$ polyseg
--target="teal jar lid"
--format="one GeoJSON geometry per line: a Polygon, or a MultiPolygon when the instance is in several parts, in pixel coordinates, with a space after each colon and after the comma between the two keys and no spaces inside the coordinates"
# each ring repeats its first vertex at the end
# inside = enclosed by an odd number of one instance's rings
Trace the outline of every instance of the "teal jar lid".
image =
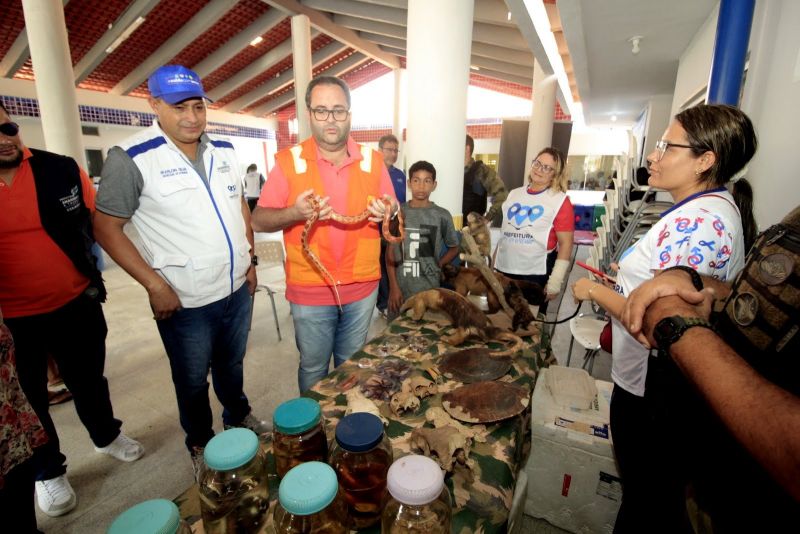
{"type": "Polygon", "coordinates": [[[337,495],[338,483],[336,474],[332,467],[322,462],[313,461],[302,463],[289,470],[280,482],[279,491],[279,501],[282,507],[288,512],[295,515],[309,515],[319,512],[329,505],[337,495]]]}
{"type": "Polygon", "coordinates": [[[321,418],[321,409],[318,403],[312,399],[302,397],[287,401],[279,405],[275,410],[273,416],[273,426],[278,432],[288,435],[295,435],[306,431],[318,424],[321,418]]]}
{"type": "Polygon", "coordinates": [[[233,428],[216,435],[207,443],[204,452],[204,459],[207,466],[211,469],[218,471],[228,471],[240,467],[254,458],[259,448],[258,436],[252,431],[246,428],[233,428]]]}
{"type": "Polygon", "coordinates": [[[175,534],[179,526],[180,520],[179,510],[173,502],[163,499],[145,501],[130,508],[118,516],[107,529],[107,534],[175,534]]]}

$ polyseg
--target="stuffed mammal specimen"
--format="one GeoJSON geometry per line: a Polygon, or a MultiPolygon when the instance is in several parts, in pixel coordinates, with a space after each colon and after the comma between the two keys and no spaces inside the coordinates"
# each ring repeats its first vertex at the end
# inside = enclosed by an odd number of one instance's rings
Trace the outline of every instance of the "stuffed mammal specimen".
{"type": "Polygon", "coordinates": [[[407,300],[400,309],[400,314],[412,309],[411,317],[417,321],[421,320],[427,310],[440,311],[448,315],[457,332],[441,338],[451,345],[459,345],[471,337],[486,342],[491,340],[502,341],[514,341],[513,345],[506,350],[491,352],[491,356],[503,356],[515,354],[522,348],[523,343],[520,337],[492,325],[484,313],[465,297],[453,291],[441,288],[437,288],[418,293],[407,300]]]}

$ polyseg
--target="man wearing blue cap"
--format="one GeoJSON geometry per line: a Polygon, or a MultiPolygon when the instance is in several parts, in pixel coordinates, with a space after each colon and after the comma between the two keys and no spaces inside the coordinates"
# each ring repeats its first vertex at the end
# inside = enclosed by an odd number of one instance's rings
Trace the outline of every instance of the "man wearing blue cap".
{"type": "Polygon", "coordinates": [[[110,256],[147,290],[153,315],[169,358],[181,422],[197,475],[204,446],[213,435],[207,376],[211,372],[214,389],[223,409],[224,427],[245,426],[261,434],[270,430],[268,425],[254,416],[243,390],[243,361],[246,349],[251,298],[257,284],[250,212],[240,189],[241,170],[231,141],[206,134],[206,96],[198,74],[180,65],[160,66],[149,78],[150,104],[158,119],[148,128],[135,134],[109,151],[96,201],[95,230],[97,239],[110,256]],[[141,242],[137,248],[122,230],[129,219],[138,232],[141,242]]]}

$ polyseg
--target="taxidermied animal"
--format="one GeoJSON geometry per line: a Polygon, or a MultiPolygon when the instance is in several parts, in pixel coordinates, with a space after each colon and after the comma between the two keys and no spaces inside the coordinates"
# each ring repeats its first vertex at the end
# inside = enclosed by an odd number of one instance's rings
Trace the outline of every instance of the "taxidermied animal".
{"type": "Polygon", "coordinates": [[[433,458],[446,472],[451,472],[456,463],[472,468],[475,461],[468,459],[472,440],[459,432],[457,428],[450,426],[444,426],[437,428],[416,428],[411,432],[410,441],[412,447],[421,449],[424,455],[433,458]]]}
{"type": "Polygon", "coordinates": [[[480,214],[476,212],[470,212],[467,216],[467,225],[472,236],[478,246],[480,255],[490,260],[491,256],[491,234],[489,228],[489,221],[480,214]]]}
{"type": "Polygon", "coordinates": [[[411,317],[417,321],[421,320],[427,310],[440,311],[448,315],[456,331],[453,335],[441,337],[444,341],[452,345],[461,345],[468,337],[473,337],[485,342],[492,340],[503,341],[513,341],[514,345],[505,350],[492,352],[491,356],[504,356],[514,354],[522,348],[523,343],[520,337],[492,325],[485,314],[465,297],[453,291],[441,288],[437,288],[418,293],[407,300],[400,309],[399,313],[403,314],[407,310],[412,310],[411,317]]]}
{"type": "MultiPolygon", "coordinates": [[[[528,304],[539,305],[544,302],[544,292],[539,284],[531,282],[511,279],[494,270],[494,275],[503,287],[506,300],[514,311],[513,330],[527,327],[534,318],[528,304]],[[527,292],[532,301],[527,301],[523,292],[527,292]]],[[[475,268],[457,268],[451,265],[447,265],[442,268],[443,277],[454,287],[456,292],[464,296],[468,294],[477,295],[486,295],[489,314],[498,312],[501,308],[499,301],[496,295],[488,286],[481,272],[475,268]]]]}

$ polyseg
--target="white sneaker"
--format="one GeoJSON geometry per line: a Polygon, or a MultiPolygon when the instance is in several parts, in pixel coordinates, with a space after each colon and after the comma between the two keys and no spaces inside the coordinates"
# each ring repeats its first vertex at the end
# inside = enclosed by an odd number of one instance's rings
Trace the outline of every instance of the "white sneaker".
{"type": "Polygon", "coordinates": [[[117,438],[108,445],[104,447],[95,447],[95,451],[109,455],[119,460],[126,462],[131,462],[136,460],[144,454],[144,448],[140,443],[124,435],[121,431],[117,438]]]}
{"type": "Polygon", "coordinates": [[[76,495],[65,474],[52,479],[41,481],[36,481],[35,486],[38,506],[42,512],[49,516],[54,517],[60,516],[66,514],[75,508],[77,503],[76,495]]]}

